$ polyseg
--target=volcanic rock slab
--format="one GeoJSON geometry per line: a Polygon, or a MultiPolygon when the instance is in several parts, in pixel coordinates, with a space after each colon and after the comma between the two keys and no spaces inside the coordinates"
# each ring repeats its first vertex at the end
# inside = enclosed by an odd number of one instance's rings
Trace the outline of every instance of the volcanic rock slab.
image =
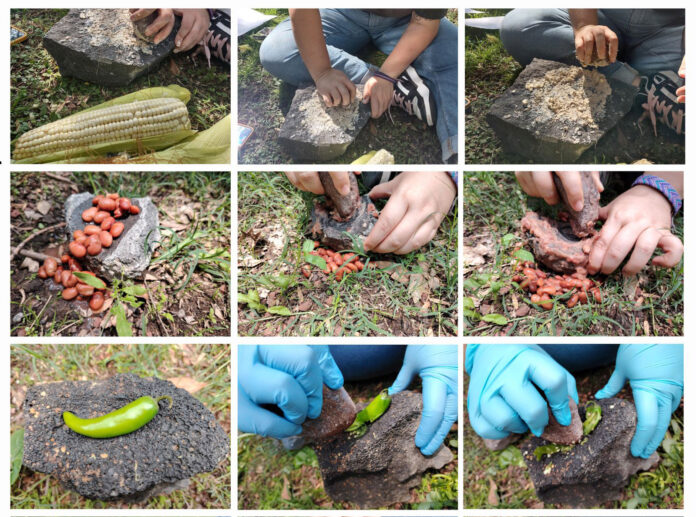
{"type": "Polygon", "coordinates": [[[535,58],[520,74],[511,87],[494,102],[487,116],[487,121],[502,142],[505,149],[525,157],[536,163],[572,163],[579,159],[582,153],[595,144],[630,111],[637,90],[633,87],[611,79],[606,79],[596,71],[535,58]],[[574,109],[560,94],[562,88],[576,92],[578,109],[574,109]],[[540,96],[541,89],[536,87],[542,84],[547,84],[544,95],[540,96]],[[549,78],[560,81],[556,86],[548,85],[549,78]],[[607,96],[607,86],[611,90],[607,96]],[[586,113],[581,113],[584,106],[586,113]]]}
{"type": "Polygon", "coordinates": [[[369,104],[362,104],[362,85],[358,85],[355,99],[349,106],[327,107],[314,86],[297,90],[278,137],[279,144],[284,151],[296,160],[315,163],[331,160],[343,154],[369,120],[371,114],[369,104]]]}
{"type": "MultiPolygon", "coordinates": [[[[630,444],[635,432],[637,417],[633,403],[624,399],[612,398],[598,401],[602,409],[602,419],[592,433],[584,440],[567,452],[559,452],[550,456],[546,455],[538,462],[534,455],[534,449],[549,442],[535,436],[521,446],[521,450],[538,497],[545,503],[566,505],[572,508],[586,508],[599,505],[607,501],[620,499],[630,476],[640,471],[648,470],[659,462],[659,457],[656,452],[647,459],[632,457],[630,450],[630,444]]],[[[584,407],[580,412],[584,414],[584,407]]]]}
{"type": "Polygon", "coordinates": [[[43,42],[46,49],[56,61],[63,77],[73,77],[96,84],[107,86],[125,86],[137,78],[155,69],[160,63],[174,48],[176,35],[180,25],[180,18],[176,16],[174,28],[167,38],[155,45],[136,37],[133,24],[130,20],[128,9],[98,9],[72,9],[45,34],[43,42]]]}
{"type": "Polygon", "coordinates": [[[569,397],[569,404],[572,420],[568,426],[563,426],[558,423],[550,408],[548,408],[549,422],[542,433],[541,438],[553,443],[568,445],[577,443],[582,439],[583,433],[583,424],[580,418],[577,405],[573,399],[569,397]]]}
{"type": "MultiPolygon", "coordinates": [[[[157,208],[149,197],[131,199],[132,203],[140,207],[141,211],[136,215],[131,215],[118,220],[124,223],[124,230],[120,237],[114,239],[111,248],[103,248],[101,253],[93,257],[88,255],[81,260],[90,270],[106,280],[123,277],[136,279],[140,278],[149,265],[154,250],[160,239],[158,212],[157,208]]],[[[68,239],[72,240],[74,230],[83,229],[88,223],[84,222],[81,215],[84,210],[91,207],[94,194],[87,192],[73,194],[66,200],[64,209],[68,239]]]]}
{"type": "Polygon", "coordinates": [[[171,382],[155,378],[142,378],[129,374],[120,374],[104,380],[56,382],[29,387],[24,404],[25,432],[23,465],[33,470],[53,475],[68,489],[90,499],[109,500],[141,501],[159,493],[184,486],[189,478],[199,473],[211,471],[230,454],[230,439],[209,410],[200,402],[183,389],[176,388],[171,382]],[[173,397],[171,409],[164,400],[156,417],[143,427],[131,433],[108,439],[94,439],[77,434],[64,424],[62,416],[63,411],[70,411],[83,418],[92,418],[115,410],[145,395],[155,397],[166,395],[173,397]]]}
{"type": "Polygon", "coordinates": [[[414,443],[415,434],[421,417],[422,399],[420,392],[404,391],[394,395],[390,407],[384,415],[369,426],[363,437],[355,438],[348,433],[342,433],[332,439],[317,443],[314,447],[317,454],[326,492],[334,501],[347,501],[364,508],[375,508],[410,500],[410,489],[420,483],[421,476],[427,469],[440,469],[453,459],[453,453],[444,445],[432,457],[423,456],[414,443]]]}
{"type": "Polygon", "coordinates": [[[360,203],[352,217],[346,221],[340,221],[335,219],[332,214],[332,209],[324,203],[316,202],[312,210],[310,226],[308,232],[313,240],[317,240],[323,245],[335,250],[345,250],[354,248],[351,236],[362,241],[371,231],[377,220],[377,212],[372,201],[366,194],[360,198],[360,203]]]}

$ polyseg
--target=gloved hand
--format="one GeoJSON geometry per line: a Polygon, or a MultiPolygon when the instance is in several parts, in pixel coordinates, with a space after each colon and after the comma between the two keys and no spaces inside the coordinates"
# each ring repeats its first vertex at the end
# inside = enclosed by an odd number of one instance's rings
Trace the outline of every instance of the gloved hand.
{"type": "Polygon", "coordinates": [[[568,399],[569,395],[578,403],[578,396],[574,377],[537,345],[510,344],[504,345],[467,345],[465,365],[470,378],[467,403],[470,422],[477,435],[487,439],[503,439],[511,433],[524,433],[530,430],[539,437],[548,423],[548,410],[549,404],[557,421],[565,427],[572,422],[568,399]],[[544,392],[546,400],[542,397],[537,388],[544,392]]]}
{"type": "Polygon", "coordinates": [[[458,354],[456,345],[408,345],[402,367],[396,379],[387,392],[392,395],[406,389],[416,374],[420,375],[422,382],[423,412],[415,438],[415,444],[425,456],[434,454],[440,446],[458,416],[458,354]]]}
{"type": "Polygon", "coordinates": [[[324,384],[333,389],[339,389],[343,384],[343,377],[328,349],[328,345],[239,345],[238,352],[238,425],[240,431],[278,438],[283,438],[300,434],[302,430],[301,424],[308,418],[313,419],[320,415],[322,407],[322,389],[324,384]],[[283,413],[283,417],[261,407],[261,403],[277,405],[283,413]]]}
{"type": "Polygon", "coordinates": [[[648,458],[659,446],[670,424],[671,415],[679,405],[683,392],[683,345],[673,344],[632,344],[620,346],[617,355],[615,369],[607,384],[595,396],[599,399],[608,398],[617,394],[628,380],[632,389],[638,420],[635,434],[631,443],[631,452],[634,457],[648,458]]]}

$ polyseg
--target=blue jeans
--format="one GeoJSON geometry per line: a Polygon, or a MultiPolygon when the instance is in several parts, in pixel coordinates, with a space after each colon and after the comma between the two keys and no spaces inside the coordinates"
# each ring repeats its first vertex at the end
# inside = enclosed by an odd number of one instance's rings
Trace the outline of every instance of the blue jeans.
{"type": "Polygon", "coordinates": [[[603,344],[570,344],[566,345],[558,344],[550,345],[538,345],[542,348],[555,360],[562,366],[571,372],[575,372],[602,367],[615,362],[619,345],[603,344]]]}
{"type": "MultiPolygon", "coordinates": [[[[597,69],[608,77],[630,84],[639,76],[667,70],[677,71],[684,55],[683,39],[684,31],[684,10],[676,9],[598,9],[598,23],[608,27],[617,35],[619,42],[617,62],[597,69]]],[[[508,52],[524,67],[534,58],[547,59],[575,65],[579,64],[575,56],[574,32],[567,9],[544,8],[540,9],[522,9],[513,9],[505,16],[500,33],[502,42],[508,52]]]]}
{"type": "Polygon", "coordinates": [[[359,381],[384,376],[388,374],[398,372],[402,365],[406,348],[406,345],[329,345],[331,353],[346,381],[359,381]]]}
{"type": "MultiPolygon", "coordinates": [[[[356,84],[365,83],[373,66],[354,55],[371,42],[383,53],[388,54],[394,49],[409,23],[410,16],[399,18],[382,17],[360,9],[320,9],[323,30],[332,67],[342,71],[356,84]]],[[[427,85],[434,97],[437,109],[436,131],[441,144],[443,162],[457,152],[458,114],[458,74],[457,70],[458,36],[457,26],[442,18],[438,34],[428,47],[411,64],[427,85]]],[[[262,43],[260,50],[260,59],[264,68],[273,75],[291,84],[300,86],[312,83],[312,79],[303,62],[295,42],[290,20],[286,19],[273,29],[262,43]]]]}

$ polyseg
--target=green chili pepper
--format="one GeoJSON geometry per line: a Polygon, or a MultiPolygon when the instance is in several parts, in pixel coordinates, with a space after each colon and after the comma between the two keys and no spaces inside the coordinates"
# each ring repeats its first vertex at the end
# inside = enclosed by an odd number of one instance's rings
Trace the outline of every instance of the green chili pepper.
{"type": "Polygon", "coordinates": [[[356,437],[360,437],[366,432],[367,428],[366,424],[374,422],[384,414],[390,405],[391,401],[391,398],[388,393],[388,390],[385,389],[376,397],[362,410],[357,414],[354,422],[345,431],[356,437]]]}
{"type": "Polygon", "coordinates": [[[602,411],[601,407],[595,401],[590,401],[586,406],[586,417],[583,423],[583,434],[588,435],[594,430],[600,421],[602,417],[602,411]]]}
{"type": "Polygon", "coordinates": [[[63,413],[63,420],[70,429],[79,434],[93,438],[110,438],[130,433],[144,426],[156,416],[159,410],[159,401],[166,398],[169,402],[169,408],[172,408],[172,398],[168,396],[162,396],[155,399],[149,396],[143,396],[123,407],[107,414],[91,419],[83,419],[67,411],[63,413]]]}

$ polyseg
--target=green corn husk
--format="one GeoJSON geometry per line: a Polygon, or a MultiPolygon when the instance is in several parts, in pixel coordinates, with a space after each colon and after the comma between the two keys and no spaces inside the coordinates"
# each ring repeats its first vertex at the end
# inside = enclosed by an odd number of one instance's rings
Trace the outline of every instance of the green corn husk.
{"type": "MultiPolygon", "coordinates": [[[[138,139],[130,139],[113,142],[97,144],[85,147],[58,151],[19,160],[13,160],[13,163],[22,164],[55,163],[100,163],[107,154],[124,152],[142,154],[167,148],[197,133],[192,129],[183,129],[163,135],[138,139]]],[[[81,113],[142,100],[161,98],[177,98],[186,104],[190,99],[190,91],[178,85],[170,85],[165,87],[154,87],[141,90],[115,98],[82,111],[81,113]]],[[[73,114],[63,120],[68,120],[77,114],[73,114]]]]}

